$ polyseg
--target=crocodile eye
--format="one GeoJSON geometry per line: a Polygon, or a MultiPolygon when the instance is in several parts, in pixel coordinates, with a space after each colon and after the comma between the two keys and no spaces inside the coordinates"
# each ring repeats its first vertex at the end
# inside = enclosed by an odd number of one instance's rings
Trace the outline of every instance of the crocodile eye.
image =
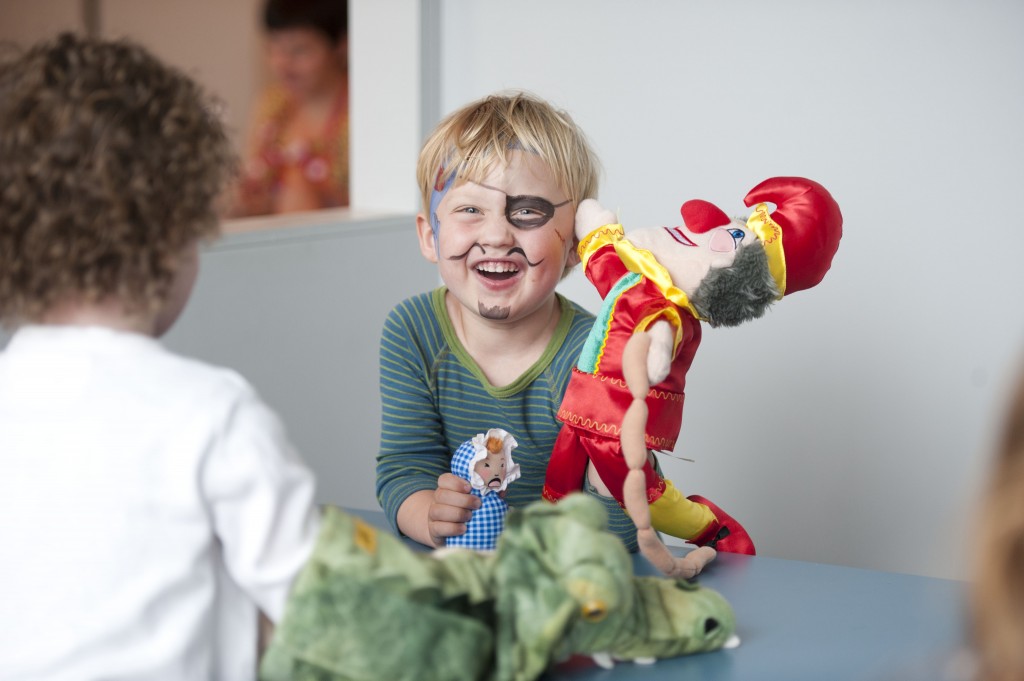
{"type": "Polygon", "coordinates": [[[602,621],[608,614],[608,608],[603,600],[595,599],[586,602],[581,605],[581,615],[587,622],[596,623],[602,621]]]}

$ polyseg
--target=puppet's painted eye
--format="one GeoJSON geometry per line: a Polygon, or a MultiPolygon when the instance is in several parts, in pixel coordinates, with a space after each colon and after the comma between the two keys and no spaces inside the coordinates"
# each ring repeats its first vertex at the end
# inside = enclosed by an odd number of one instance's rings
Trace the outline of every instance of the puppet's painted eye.
{"type": "Polygon", "coordinates": [[[608,614],[608,609],[606,603],[602,600],[598,599],[594,599],[581,604],[581,615],[583,619],[589,622],[594,623],[600,622],[606,618],[608,614]]]}
{"type": "Polygon", "coordinates": [[[729,230],[730,235],[733,237],[737,244],[743,240],[746,234],[742,229],[735,228],[729,230]]]}

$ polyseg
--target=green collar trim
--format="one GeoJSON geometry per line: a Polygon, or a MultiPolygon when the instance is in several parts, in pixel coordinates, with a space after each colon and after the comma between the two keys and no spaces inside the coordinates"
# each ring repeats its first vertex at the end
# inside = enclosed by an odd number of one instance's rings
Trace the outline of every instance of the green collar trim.
{"type": "Polygon", "coordinates": [[[573,322],[575,312],[571,303],[561,294],[555,294],[560,306],[560,318],[551,338],[540,358],[513,382],[505,386],[497,387],[492,385],[458,338],[446,306],[447,287],[441,286],[432,292],[431,303],[445,341],[459,362],[472,373],[491,396],[498,398],[506,398],[519,393],[526,389],[550,366],[568,335],[573,322]]]}

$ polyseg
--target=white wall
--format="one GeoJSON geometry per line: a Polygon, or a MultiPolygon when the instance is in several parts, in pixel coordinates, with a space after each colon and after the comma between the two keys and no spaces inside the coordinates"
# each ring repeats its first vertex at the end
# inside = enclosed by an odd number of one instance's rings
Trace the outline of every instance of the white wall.
{"type": "MultiPolygon", "coordinates": [[[[739,215],[745,191],[767,176],[795,174],[818,179],[834,193],[845,215],[845,235],[831,272],[819,288],[784,299],[766,318],[732,330],[707,330],[688,380],[688,398],[678,455],[697,459],[695,464],[668,460],[666,471],[684,491],[705,494],[744,521],[763,554],[946,577],[964,577],[970,514],[1007,387],[1021,360],[1024,323],[1019,297],[1024,277],[1015,246],[1024,175],[1024,91],[1022,87],[1024,6],[1013,0],[828,3],[811,0],[642,1],[442,0],[442,102],[445,112],[498,88],[528,88],[568,110],[587,132],[607,167],[600,197],[629,227],[679,223],[678,206],[688,198],[706,198],[739,215]]],[[[586,280],[576,274],[564,290],[593,306],[597,300],[586,280]]]]}
{"type": "Polygon", "coordinates": [[[420,208],[415,173],[417,153],[421,142],[420,37],[421,0],[349,0],[350,37],[350,102],[351,205],[358,209],[414,212],[420,208]]]}

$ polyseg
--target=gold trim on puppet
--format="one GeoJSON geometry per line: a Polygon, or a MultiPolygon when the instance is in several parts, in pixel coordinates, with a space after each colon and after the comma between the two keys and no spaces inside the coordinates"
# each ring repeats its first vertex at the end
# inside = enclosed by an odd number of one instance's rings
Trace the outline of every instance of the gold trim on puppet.
{"type": "Polygon", "coordinates": [[[746,224],[749,229],[754,232],[763,245],[768,261],[771,274],[779,290],[778,300],[784,296],[786,288],[786,267],[783,243],[783,233],[781,227],[771,218],[765,203],[758,203],[747,220],[746,224]]]}
{"type": "Polygon", "coordinates": [[[624,238],[624,231],[621,224],[610,224],[596,228],[586,235],[580,242],[577,248],[577,252],[581,261],[581,265],[585,268],[586,264],[593,252],[605,245],[616,243],[624,238]]]}

